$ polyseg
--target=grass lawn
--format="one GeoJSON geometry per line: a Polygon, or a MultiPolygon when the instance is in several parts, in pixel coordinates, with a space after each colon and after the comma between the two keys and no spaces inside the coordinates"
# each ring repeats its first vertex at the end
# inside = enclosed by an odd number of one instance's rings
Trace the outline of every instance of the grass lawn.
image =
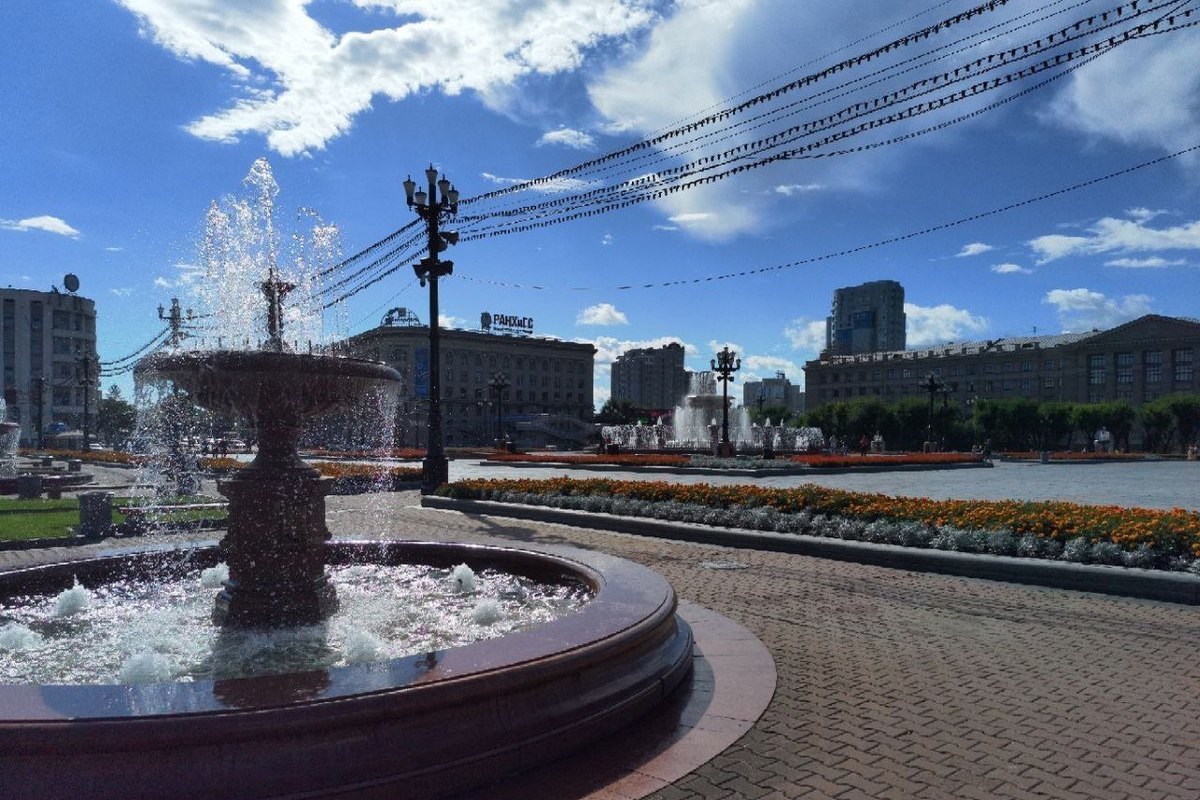
{"type": "MultiPolygon", "coordinates": [[[[41,499],[23,500],[5,498],[0,500],[0,541],[10,541],[69,536],[68,528],[79,525],[79,501],[73,497],[56,500],[41,499]]],[[[174,512],[164,511],[155,515],[154,522],[161,524],[184,523],[201,519],[223,519],[226,515],[225,509],[203,509],[174,512]]],[[[201,496],[168,498],[164,501],[153,501],[153,506],[166,505],[223,502],[220,498],[201,496]]],[[[149,499],[114,498],[113,523],[125,522],[125,516],[115,509],[120,506],[152,504],[149,499]]]]}

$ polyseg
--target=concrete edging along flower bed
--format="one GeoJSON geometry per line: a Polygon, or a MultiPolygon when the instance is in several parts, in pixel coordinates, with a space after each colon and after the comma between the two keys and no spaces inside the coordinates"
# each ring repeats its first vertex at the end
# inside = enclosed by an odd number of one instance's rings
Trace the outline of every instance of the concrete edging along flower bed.
{"type": "Polygon", "coordinates": [[[815,467],[804,465],[782,468],[748,469],[678,466],[661,466],[539,461],[497,461],[486,460],[478,462],[478,466],[498,466],[518,468],[535,468],[566,469],[605,472],[625,472],[653,474],[733,475],[739,477],[760,477],[841,474],[960,469],[990,468],[994,465],[987,461],[964,463],[940,464],[923,464],[871,465],[843,467],[815,467]]]}
{"type": "Polygon", "coordinates": [[[804,535],[734,529],[492,501],[460,500],[428,495],[421,497],[421,506],[467,513],[504,516],[690,542],[782,552],[903,569],[1085,591],[1194,605],[1200,605],[1200,576],[1165,571],[1091,565],[1027,558],[974,554],[833,539],[804,535]]]}

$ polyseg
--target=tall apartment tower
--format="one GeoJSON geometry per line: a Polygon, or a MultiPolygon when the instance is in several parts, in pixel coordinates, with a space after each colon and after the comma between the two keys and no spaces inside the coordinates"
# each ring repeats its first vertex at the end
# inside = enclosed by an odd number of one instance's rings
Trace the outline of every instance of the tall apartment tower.
{"type": "Polygon", "coordinates": [[[688,381],[684,366],[684,348],[680,343],[672,342],[660,348],[648,348],[634,349],[624,352],[613,362],[611,370],[611,397],[616,400],[627,400],[639,408],[663,410],[673,408],[687,392],[688,381]]]}
{"type": "Polygon", "coordinates": [[[904,289],[897,281],[880,280],[834,290],[831,315],[827,318],[825,355],[848,355],[881,351],[900,351],[906,349],[906,319],[904,311],[904,289]]]}

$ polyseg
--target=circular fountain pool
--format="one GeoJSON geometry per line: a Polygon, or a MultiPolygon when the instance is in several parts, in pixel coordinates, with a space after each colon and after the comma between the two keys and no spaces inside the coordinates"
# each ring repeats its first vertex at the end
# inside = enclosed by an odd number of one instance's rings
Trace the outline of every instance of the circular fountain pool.
{"type": "MultiPolygon", "coordinates": [[[[629,723],[667,695],[691,668],[691,638],[688,627],[674,616],[675,593],[661,576],[636,564],[602,554],[568,549],[540,551],[422,542],[336,543],[327,545],[331,570],[347,564],[425,564],[444,571],[464,562],[478,573],[491,569],[552,584],[586,584],[594,597],[575,613],[503,637],[375,662],[253,677],[126,685],[0,685],[0,795],[9,798],[72,796],[104,798],[241,796],[245,797],[428,797],[448,794],[551,759],[629,723]]],[[[93,586],[128,576],[130,570],[171,569],[187,557],[193,569],[217,563],[218,550],[209,547],[186,554],[171,550],[121,555],[0,574],[0,597],[59,592],[78,581],[93,586]]]]}

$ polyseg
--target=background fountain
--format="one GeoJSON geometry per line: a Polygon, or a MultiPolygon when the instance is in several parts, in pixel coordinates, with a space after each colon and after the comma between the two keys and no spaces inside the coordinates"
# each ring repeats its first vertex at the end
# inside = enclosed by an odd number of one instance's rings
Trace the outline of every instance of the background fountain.
{"type": "MultiPolygon", "coordinates": [[[[327,484],[299,459],[294,446],[304,421],[396,380],[394,371],[379,363],[322,354],[290,352],[284,338],[294,320],[281,298],[303,284],[282,277],[271,254],[259,261],[241,239],[212,236],[204,244],[221,261],[261,267],[253,294],[267,299],[267,335],[257,349],[173,351],[148,356],[137,368],[141,376],[169,381],[196,403],[217,411],[249,415],[256,425],[260,449],[255,460],[219,486],[230,500],[230,529],[219,547],[121,552],[101,558],[0,573],[0,609],[32,596],[193,569],[229,562],[229,575],[212,615],[230,632],[322,621],[336,602],[326,577],[326,564],[426,564],[449,572],[458,563],[552,582],[585,584],[594,597],[576,613],[498,639],[371,663],[236,678],[122,685],[0,684],[0,797],[174,798],[320,796],[429,797],[445,795],[557,757],[629,723],[665,698],[691,670],[692,632],[675,616],[675,593],[662,577],[629,561],[567,548],[543,552],[447,543],[330,541],[323,510],[327,484]]],[[[264,161],[252,171],[253,187],[274,187],[264,161]]],[[[240,226],[270,203],[232,218],[240,226]]],[[[274,239],[268,215],[266,241],[274,239]]]]}

